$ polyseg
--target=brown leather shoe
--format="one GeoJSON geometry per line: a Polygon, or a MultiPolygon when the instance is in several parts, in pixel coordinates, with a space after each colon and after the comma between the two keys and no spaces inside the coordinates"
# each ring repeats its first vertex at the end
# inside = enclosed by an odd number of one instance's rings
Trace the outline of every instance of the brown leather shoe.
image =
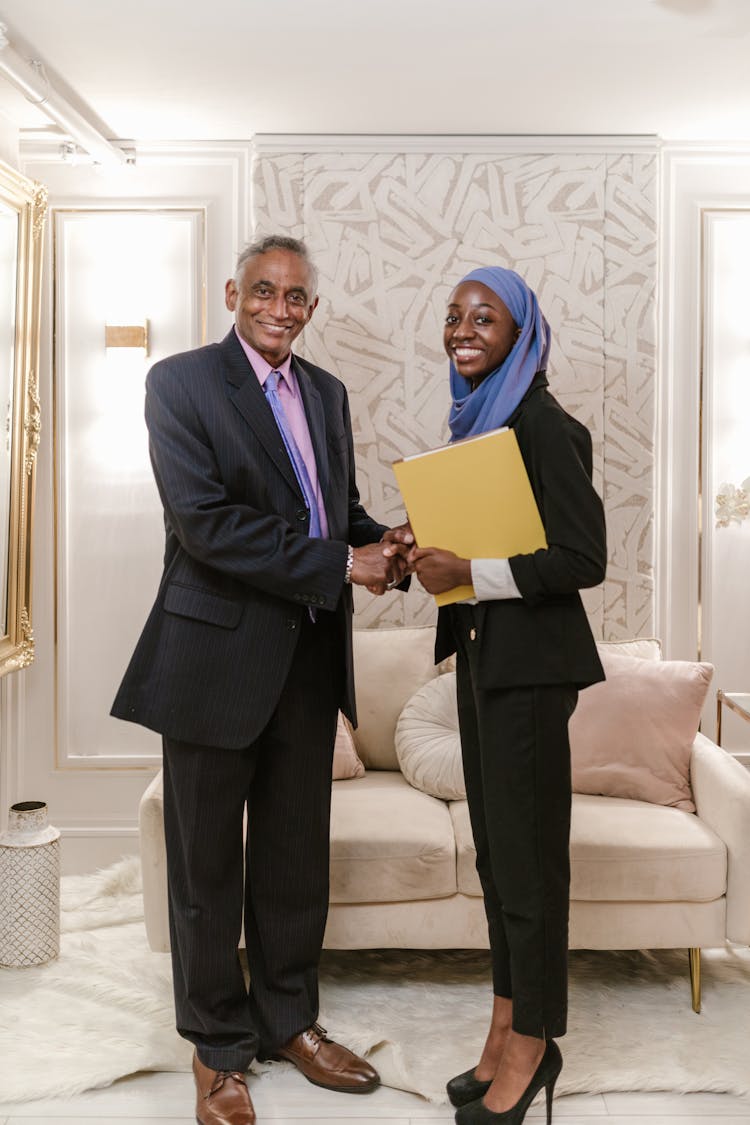
{"type": "Polygon", "coordinates": [[[195,1052],[193,1058],[193,1071],[195,1079],[197,1095],[196,1108],[196,1121],[201,1125],[254,1125],[256,1117],[245,1079],[243,1074],[233,1071],[217,1071],[204,1066],[195,1052]]]}
{"type": "Polygon", "coordinates": [[[343,1046],[329,1039],[324,1028],[316,1023],[309,1028],[293,1037],[277,1050],[274,1057],[292,1062],[311,1083],[324,1088],[340,1092],[367,1093],[375,1089],[380,1083],[379,1075],[367,1062],[343,1046]]]}

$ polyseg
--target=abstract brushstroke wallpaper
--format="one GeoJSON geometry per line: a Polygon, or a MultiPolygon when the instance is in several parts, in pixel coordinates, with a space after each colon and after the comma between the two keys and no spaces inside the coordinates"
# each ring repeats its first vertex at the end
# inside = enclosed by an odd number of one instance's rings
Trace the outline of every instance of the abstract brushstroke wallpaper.
{"type": "MultiPolygon", "coordinates": [[[[497,264],[518,270],[536,291],[554,336],[549,371],[552,392],[592,431],[596,482],[606,504],[609,550],[608,578],[602,588],[585,594],[595,636],[606,640],[652,634],[654,626],[653,493],[657,157],[655,151],[469,153],[423,150],[411,152],[256,152],[253,169],[252,227],[258,235],[280,230],[306,239],[320,269],[320,303],[299,350],[346,381],[350,394],[360,487],[366,507],[385,522],[399,522],[404,514],[391,466],[394,459],[447,441],[447,360],[441,347],[445,300],[456,282],[475,266],[497,264]]],[[[357,599],[358,627],[427,623],[434,620],[433,600],[420,590],[405,596],[357,599]]]]}

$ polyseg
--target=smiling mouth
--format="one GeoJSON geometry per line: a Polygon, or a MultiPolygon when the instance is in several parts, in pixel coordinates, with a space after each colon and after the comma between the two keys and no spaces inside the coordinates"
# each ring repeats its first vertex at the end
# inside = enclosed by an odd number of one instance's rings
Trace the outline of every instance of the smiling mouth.
{"type": "Polygon", "coordinates": [[[453,354],[456,361],[467,361],[472,360],[482,355],[481,349],[468,347],[459,347],[453,346],[453,354]]]}
{"type": "Polygon", "coordinates": [[[270,324],[266,322],[258,322],[263,329],[274,334],[280,335],[290,331],[291,326],[274,324],[270,324]]]}

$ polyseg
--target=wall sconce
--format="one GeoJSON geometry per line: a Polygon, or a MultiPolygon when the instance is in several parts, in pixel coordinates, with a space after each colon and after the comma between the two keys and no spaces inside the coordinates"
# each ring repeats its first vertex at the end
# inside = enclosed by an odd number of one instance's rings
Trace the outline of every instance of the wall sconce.
{"type": "Polygon", "coordinates": [[[148,335],[148,320],[144,320],[142,325],[105,325],[105,348],[143,348],[145,358],[149,355],[148,346],[149,342],[148,335]]]}

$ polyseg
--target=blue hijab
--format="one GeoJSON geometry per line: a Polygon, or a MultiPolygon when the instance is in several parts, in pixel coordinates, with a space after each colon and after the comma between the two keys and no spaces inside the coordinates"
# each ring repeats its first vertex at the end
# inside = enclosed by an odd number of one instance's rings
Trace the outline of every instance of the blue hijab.
{"type": "Polygon", "coordinates": [[[503,301],[521,332],[512,349],[501,365],[492,372],[472,392],[470,382],[459,374],[451,361],[450,366],[450,382],[452,401],[449,417],[449,424],[453,441],[502,427],[522,400],[536,373],[546,369],[550,348],[550,331],[534,293],[516,272],[498,267],[476,268],[461,281],[477,281],[488,287],[503,301]]]}

